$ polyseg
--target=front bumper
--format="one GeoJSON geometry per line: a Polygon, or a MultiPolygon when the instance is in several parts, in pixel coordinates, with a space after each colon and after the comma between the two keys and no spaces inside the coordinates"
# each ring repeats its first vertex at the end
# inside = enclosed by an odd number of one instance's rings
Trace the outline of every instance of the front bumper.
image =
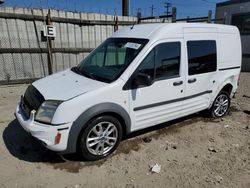
{"type": "Polygon", "coordinates": [[[62,151],[66,150],[67,146],[69,131],[71,127],[72,123],[68,123],[61,125],[57,125],[55,126],[44,124],[34,121],[35,111],[32,111],[29,119],[26,118],[22,109],[19,104],[18,104],[16,108],[15,115],[18,121],[22,127],[34,137],[43,143],[43,145],[47,148],[51,150],[59,152],[64,152],[62,151]],[[57,143],[57,136],[59,132],[61,134],[61,138],[59,143],[57,143]]]}

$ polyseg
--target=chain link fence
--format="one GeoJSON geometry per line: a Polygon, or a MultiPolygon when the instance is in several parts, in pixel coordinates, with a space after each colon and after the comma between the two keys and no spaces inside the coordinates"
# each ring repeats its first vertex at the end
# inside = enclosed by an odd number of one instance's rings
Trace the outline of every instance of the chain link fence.
{"type": "MultiPolygon", "coordinates": [[[[48,66],[49,62],[48,57],[48,43],[42,36],[43,26],[47,24],[45,23],[48,10],[43,9],[9,8],[0,9],[0,84],[6,84],[30,82],[34,80],[48,75],[48,66]]],[[[79,13],[67,12],[55,10],[51,10],[52,23],[56,28],[56,36],[54,40],[52,40],[52,72],[54,73],[71,67],[76,65],[81,61],[97,46],[114,32],[115,22],[114,16],[108,15],[88,13],[79,13]]],[[[118,16],[119,24],[119,28],[125,25],[131,25],[136,21],[137,17],[124,17],[118,16]]]]}
{"type": "Polygon", "coordinates": [[[45,53],[28,53],[28,49],[26,53],[21,53],[20,49],[38,48],[38,42],[37,38],[28,33],[34,33],[34,26],[32,22],[26,22],[22,20],[8,19],[0,18],[0,83],[11,83],[12,81],[33,79],[42,77],[46,75],[46,71],[47,57],[45,53]]]}

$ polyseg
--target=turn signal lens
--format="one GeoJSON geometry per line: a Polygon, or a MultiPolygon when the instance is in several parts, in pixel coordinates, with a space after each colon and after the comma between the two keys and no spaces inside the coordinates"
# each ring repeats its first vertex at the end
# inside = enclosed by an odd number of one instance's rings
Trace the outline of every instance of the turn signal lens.
{"type": "Polygon", "coordinates": [[[62,136],[60,132],[58,132],[55,138],[55,144],[59,144],[62,136]]]}

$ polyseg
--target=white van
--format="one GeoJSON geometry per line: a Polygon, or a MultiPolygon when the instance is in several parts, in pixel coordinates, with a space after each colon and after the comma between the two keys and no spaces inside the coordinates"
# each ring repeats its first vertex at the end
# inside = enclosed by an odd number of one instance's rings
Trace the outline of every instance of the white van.
{"type": "Polygon", "coordinates": [[[223,25],[194,23],[173,23],[169,24],[149,24],[126,27],[115,33],[97,48],[77,66],[36,81],[29,86],[17,107],[15,114],[22,127],[51,150],[61,153],[73,153],[78,152],[85,158],[89,160],[98,160],[108,155],[114,151],[123,137],[132,132],[204,110],[208,110],[213,117],[221,117],[227,114],[230,104],[230,99],[236,91],[241,67],[241,44],[239,32],[236,27],[223,25]]]}

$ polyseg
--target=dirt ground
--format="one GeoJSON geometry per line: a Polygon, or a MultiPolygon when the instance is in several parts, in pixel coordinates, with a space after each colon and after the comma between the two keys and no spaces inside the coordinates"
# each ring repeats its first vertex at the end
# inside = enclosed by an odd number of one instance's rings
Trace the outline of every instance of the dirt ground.
{"type": "Polygon", "coordinates": [[[33,139],[20,127],[13,114],[16,105],[20,99],[20,95],[24,93],[27,85],[3,86],[0,87],[0,130],[2,137],[0,140],[0,188],[23,187],[35,187],[39,188],[46,187],[65,187],[69,188],[92,187],[122,187],[126,188],[139,187],[189,187],[221,187],[235,187],[250,188],[250,182],[250,73],[241,73],[240,85],[236,97],[232,102],[232,106],[229,115],[221,119],[215,119],[205,118],[198,114],[193,115],[179,120],[164,124],[148,130],[139,132],[122,142],[117,151],[111,156],[104,160],[96,162],[81,162],[76,157],[71,155],[62,157],[45,149],[33,139]],[[150,172],[150,166],[157,163],[161,165],[161,170],[159,174],[150,172]]]}

